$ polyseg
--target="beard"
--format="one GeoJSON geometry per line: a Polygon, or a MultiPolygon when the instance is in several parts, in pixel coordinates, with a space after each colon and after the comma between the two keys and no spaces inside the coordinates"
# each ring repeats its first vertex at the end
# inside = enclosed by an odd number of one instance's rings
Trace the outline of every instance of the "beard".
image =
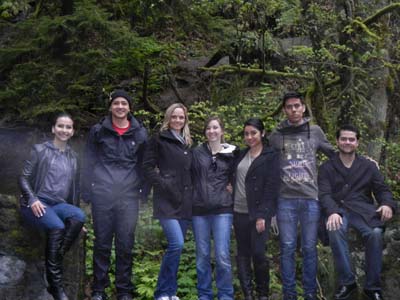
{"type": "Polygon", "coordinates": [[[350,155],[354,154],[356,152],[356,148],[346,149],[347,148],[338,147],[338,149],[341,154],[350,155]]]}

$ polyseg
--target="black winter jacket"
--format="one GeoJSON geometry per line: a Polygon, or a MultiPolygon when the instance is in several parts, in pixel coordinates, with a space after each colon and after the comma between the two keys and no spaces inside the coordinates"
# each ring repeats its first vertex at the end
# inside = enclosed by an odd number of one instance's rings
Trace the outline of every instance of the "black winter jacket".
{"type": "MultiPolygon", "coordinates": [[[[20,206],[29,206],[37,200],[37,194],[42,186],[45,178],[49,170],[50,165],[54,157],[56,151],[58,151],[51,142],[46,142],[41,144],[37,144],[32,147],[29,158],[25,160],[23,170],[21,175],[19,178],[19,184],[22,194],[20,200],[20,206]]],[[[79,206],[79,171],[77,157],[77,155],[68,145],[66,149],[66,154],[69,161],[69,164],[72,168],[72,182],[67,202],[74,205],[79,206]]]]}
{"type": "Polygon", "coordinates": [[[193,215],[219,214],[224,213],[232,213],[233,209],[233,204],[232,195],[228,192],[226,187],[229,183],[230,174],[234,160],[234,151],[237,147],[227,144],[223,144],[224,149],[213,157],[206,142],[193,149],[192,176],[194,189],[193,198],[193,215]]]}
{"type": "Polygon", "coordinates": [[[145,129],[133,116],[129,115],[128,118],[131,124],[130,128],[122,135],[119,135],[112,126],[111,116],[107,116],[91,128],[84,153],[83,166],[81,174],[81,179],[82,199],[93,204],[100,204],[103,206],[111,207],[118,201],[132,201],[137,200],[141,197],[140,192],[143,185],[143,176],[141,168],[144,147],[147,140],[147,133],[145,129]]]}
{"type": "MultiPolygon", "coordinates": [[[[259,218],[270,218],[276,214],[276,206],[280,188],[280,153],[272,149],[271,147],[264,145],[262,152],[252,163],[246,175],[245,184],[246,197],[249,213],[250,220],[255,220],[259,218]]],[[[233,196],[235,193],[235,185],[237,167],[240,162],[245,156],[249,150],[248,148],[241,151],[235,161],[235,164],[233,176],[233,188],[234,186],[233,196]]]]}
{"type": "Polygon", "coordinates": [[[380,219],[380,215],[376,211],[377,208],[374,202],[372,194],[380,205],[386,205],[392,208],[394,213],[397,205],[393,200],[393,196],[387,185],[384,183],[384,179],[374,162],[362,156],[357,155],[350,169],[346,168],[341,161],[337,153],[329,160],[320,166],[318,179],[319,189],[319,196],[321,203],[326,215],[329,216],[334,213],[341,214],[341,210],[350,210],[360,214],[367,223],[372,227],[378,227],[384,224],[380,219]]]}
{"type": "Polygon", "coordinates": [[[143,161],[143,167],[145,175],[148,180],[153,186],[153,215],[157,218],[167,218],[190,219],[192,210],[192,189],[191,170],[192,154],[188,146],[183,144],[175,138],[169,130],[165,130],[151,138],[146,148],[143,161]]]}

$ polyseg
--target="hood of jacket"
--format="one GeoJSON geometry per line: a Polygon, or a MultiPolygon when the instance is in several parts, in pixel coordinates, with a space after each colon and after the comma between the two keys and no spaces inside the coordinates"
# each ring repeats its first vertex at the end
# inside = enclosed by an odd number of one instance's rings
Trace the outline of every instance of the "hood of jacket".
{"type": "Polygon", "coordinates": [[[221,144],[222,148],[222,150],[218,153],[225,154],[229,154],[234,153],[234,151],[238,148],[234,145],[232,145],[227,143],[223,143],[221,144]]]}
{"type": "Polygon", "coordinates": [[[281,122],[277,127],[277,131],[283,134],[284,135],[293,133],[304,132],[310,132],[310,124],[311,118],[307,117],[306,116],[303,120],[302,124],[296,126],[292,124],[291,125],[287,119],[281,122]]]}

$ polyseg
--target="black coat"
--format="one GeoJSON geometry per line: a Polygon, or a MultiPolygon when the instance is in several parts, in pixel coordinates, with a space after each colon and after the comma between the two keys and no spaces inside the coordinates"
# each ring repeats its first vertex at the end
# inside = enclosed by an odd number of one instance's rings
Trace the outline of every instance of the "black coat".
{"type": "MultiPolygon", "coordinates": [[[[42,186],[56,151],[60,151],[55,148],[51,142],[46,142],[41,144],[37,144],[32,147],[29,158],[25,161],[21,176],[19,178],[19,184],[22,194],[20,201],[20,206],[26,206],[30,205],[37,200],[37,194],[42,186]]],[[[66,155],[72,170],[72,182],[67,202],[74,205],[79,206],[79,171],[76,153],[68,146],[66,149],[66,155]]]]}
{"type": "Polygon", "coordinates": [[[350,169],[346,168],[341,161],[338,154],[337,154],[319,167],[318,185],[319,183],[319,199],[326,215],[329,216],[334,213],[341,214],[341,210],[350,210],[361,215],[366,222],[372,227],[383,226],[383,222],[380,220],[380,216],[376,211],[377,207],[374,203],[373,194],[379,205],[386,205],[392,208],[394,213],[397,204],[393,200],[393,196],[387,185],[384,183],[384,179],[374,162],[362,156],[357,155],[350,169]]]}
{"type": "Polygon", "coordinates": [[[91,128],[84,153],[81,181],[82,196],[83,200],[90,202],[94,205],[99,204],[103,207],[111,207],[119,201],[136,201],[141,197],[140,192],[143,186],[143,175],[141,170],[142,158],[145,144],[147,140],[147,133],[145,129],[133,116],[129,115],[128,118],[131,124],[130,128],[121,136],[114,130],[110,116],[105,117],[97,124],[91,128]]]}
{"type": "Polygon", "coordinates": [[[227,186],[229,183],[230,174],[234,160],[234,152],[235,147],[230,145],[223,151],[216,154],[213,159],[212,154],[207,145],[207,143],[203,143],[193,150],[192,174],[194,188],[193,199],[193,215],[217,214],[224,213],[232,213],[233,205],[232,195],[227,190],[227,186]]]}
{"type": "Polygon", "coordinates": [[[148,180],[153,186],[153,215],[157,218],[168,218],[187,219],[191,218],[192,204],[192,189],[191,170],[192,154],[188,146],[183,144],[173,136],[174,135],[168,130],[161,132],[153,137],[149,142],[146,148],[143,161],[143,167],[145,175],[148,180]]]}
{"type": "MultiPolygon", "coordinates": [[[[246,175],[245,184],[246,197],[250,220],[255,220],[259,218],[265,219],[274,216],[276,213],[276,207],[280,186],[280,153],[272,149],[271,147],[265,145],[261,153],[251,164],[246,175]]],[[[234,194],[235,192],[235,184],[237,167],[240,162],[245,156],[249,150],[249,148],[241,151],[236,159],[233,176],[233,180],[234,194]]]]}

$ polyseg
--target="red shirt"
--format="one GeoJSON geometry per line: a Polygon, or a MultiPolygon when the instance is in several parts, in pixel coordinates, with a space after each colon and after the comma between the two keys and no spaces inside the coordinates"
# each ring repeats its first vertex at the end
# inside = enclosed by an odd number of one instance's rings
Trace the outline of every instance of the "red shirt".
{"type": "Polygon", "coordinates": [[[122,135],[129,129],[131,125],[130,120],[129,123],[127,127],[123,128],[117,127],[113,122],[112,126],[116,132],[120,135],[122,135]]]}

